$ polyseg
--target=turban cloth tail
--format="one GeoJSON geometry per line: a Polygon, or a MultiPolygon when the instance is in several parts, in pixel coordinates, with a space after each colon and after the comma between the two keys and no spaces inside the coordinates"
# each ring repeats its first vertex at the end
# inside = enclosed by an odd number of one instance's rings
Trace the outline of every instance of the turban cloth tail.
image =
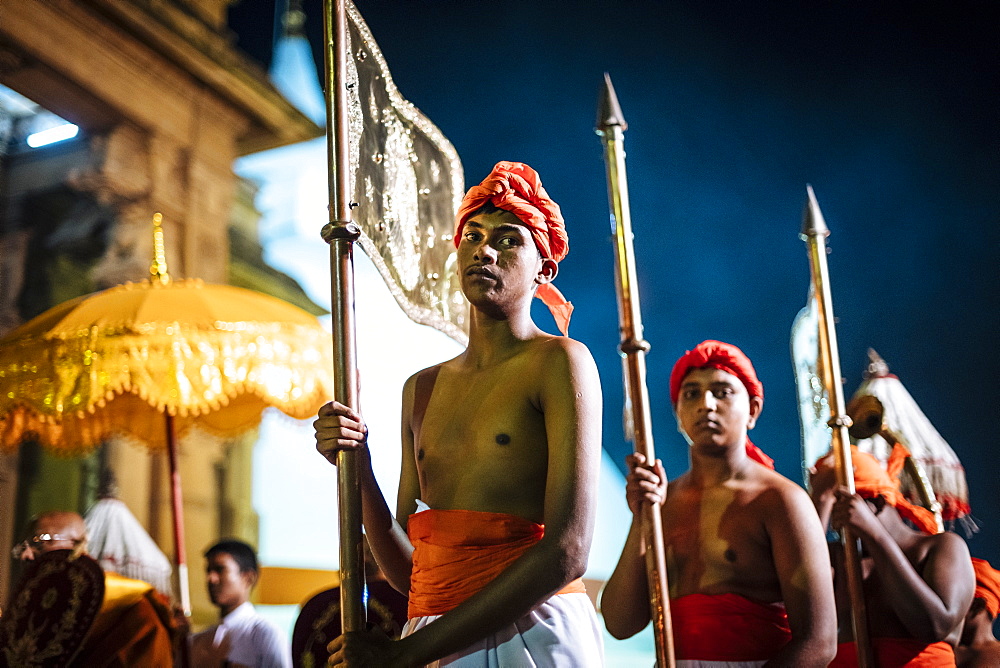
{"type": "Polygon", "coordinates": [[[1000,572],[992,568],[987,561],[976,558],[972,558],[976,579],[975,598],[982,598],[991,617],[995,619],[1000,611],[1000,572]]]}

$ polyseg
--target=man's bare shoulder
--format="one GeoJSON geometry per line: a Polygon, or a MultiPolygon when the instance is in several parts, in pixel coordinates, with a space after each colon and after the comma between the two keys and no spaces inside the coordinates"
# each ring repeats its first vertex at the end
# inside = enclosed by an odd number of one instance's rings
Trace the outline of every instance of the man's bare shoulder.
{"type": "Polygon", "coordinates": [[[417,379],[424,373],[434,369],[439,369],[444,367],[449,364],[453,363],[459,358],[457,357],[420,370],[408,377],[403,386],[402,395],[402,404],[404,417],[408,417],[412,410],[416,389],[417,379]]]}
{"type": "Polygon", "coordinates": [[[582,356],[587,359],[592,359],[592,355],[588,347],[580,341],[564,336],[558,336],[546,334],[542,334],[535,337],[530,340],[531,348],[536,354],[571,357],[582,356]]]}
{"type": "Polygon", "coordinates": [[[760,498],[765,506],[765,510],[784,515],[801,512],[804,507],[815,515],[814,507],[807,492],[798,484],[781,474],[761,465],[753,467],[755,484],[760,485],[760,498]]]}
{"type": "Polygon", "coordinates": [[[956,563],[963,563],[970,560],[969,550],[966,541],[959,535],[949,531],[925,536],[921,540],[925,553],[929,557],[952,560],[956,563]]]}
{"type": "Polygon", "coordinates": [[[556,336],[546,335],[532,340],[532,354],[537,355],[540,361],[544,361],[548,363],[557,363],[562,362],[571,367],[582,365],[596,368],[596,364],[589,348],[581,342],[564,336],[556,336]]]}
{"type": "Polygon", "coordinates": [[[753,468],[757,474],[762,484],[784,495],[790,495],[797,498],[800,495],[808,496],[802,486],[778,472],[762,465],[758,465],[753,468]]]}

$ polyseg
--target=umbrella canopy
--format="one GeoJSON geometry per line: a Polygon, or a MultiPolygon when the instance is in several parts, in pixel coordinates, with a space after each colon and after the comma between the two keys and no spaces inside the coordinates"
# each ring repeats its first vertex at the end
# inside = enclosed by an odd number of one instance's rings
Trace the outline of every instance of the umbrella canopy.
{"type": "Polygon", "coordinates": [[[312,416],[332,392],[331,338],[312,315],[279,299],[233,286],[208,284],[195,279],[130,283],[62,303],[0,338],[0,448],[13,449],[30,433],[55,453],[69,455],[87,451],[114,434],[134,439],[156,450],[167,446],[162,415],[173,416],[179,434],[194,425],[220,437],[233,437],[256,426],[265,407],[272,406],[299,420],[312,416]]]}
{"type": "MultiPolygon", "coordinates": [[[[890,374],[888,364],[873,350],[869,349],[870,364],[864,375],[864,379],[852,398],[852,402],[869,395],[878,399],[884,409],[884,424],[907,448],[925,471],[942,510],[943,520],[951,524],[956,523],[970,533],[976,530],[976,525],[969,515],[968,490],[964,469],[957,455],[924,414],[897,376],[890,374]]],[[[858,448],[873,455],[885,464],[893,447],[881,435],[875,434],[868,438],[855,439],[858,448]]]]}
{"type": "Polygon", "coordinates": [[[181,486],[175,437],[194,427],[221,437],[234,437],[258,425],[264,409],[272,406],[300,420],[315,414],[333,391],[332,339],[312,315],[279,299],[233,286],[208,284],[196,279],[173,281],[167,271],[160,214],[154,214],[154,253],[150,280],[123,285],[65,302],[28,321],[0,340],[0,449],[14,449],[30,435],[56,454],[82,454],[115,435],[168,451],[179,594],[184,615],[190,614],[181,486]]]}

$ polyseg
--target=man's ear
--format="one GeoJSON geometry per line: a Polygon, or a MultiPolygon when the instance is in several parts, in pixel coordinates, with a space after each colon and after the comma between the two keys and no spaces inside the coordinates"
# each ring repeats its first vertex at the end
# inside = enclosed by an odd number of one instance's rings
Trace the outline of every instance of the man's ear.
{"type": "Polygon", "coordinates": [[[542,284],[551,283],[556,277],[558,273],[558,263],[552,259],[546,258],[541,258],[541,265],[535,280],[536,284],[542,284]]]}
{"type": "Polygon", "coordinates": [[[763,409],[763,398],[758,396],[753,396],[749,398],[750,408],[749,410],[750,416],[747,426],[748,431],[754,428],[755,424],[763,409]]]}
{"type": "Polygon", "coordinates": [[[252,589],[256,584],[259,578],[259,573],[251,569],[243,572],[242,575],[246,578],[248,589],[252,589]]]}

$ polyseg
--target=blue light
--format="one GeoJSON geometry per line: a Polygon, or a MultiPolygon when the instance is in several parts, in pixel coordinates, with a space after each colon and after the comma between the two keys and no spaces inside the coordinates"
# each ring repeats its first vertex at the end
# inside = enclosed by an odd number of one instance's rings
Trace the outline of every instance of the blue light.
{"type": "Polygon", "coordinates": [[[67,123],[63,125],[58,126],[29,135],[26,140],[27,144],[32,148],[36,148],[73,138],[78,134],[79,129],[76,125],[67,123]]]}

